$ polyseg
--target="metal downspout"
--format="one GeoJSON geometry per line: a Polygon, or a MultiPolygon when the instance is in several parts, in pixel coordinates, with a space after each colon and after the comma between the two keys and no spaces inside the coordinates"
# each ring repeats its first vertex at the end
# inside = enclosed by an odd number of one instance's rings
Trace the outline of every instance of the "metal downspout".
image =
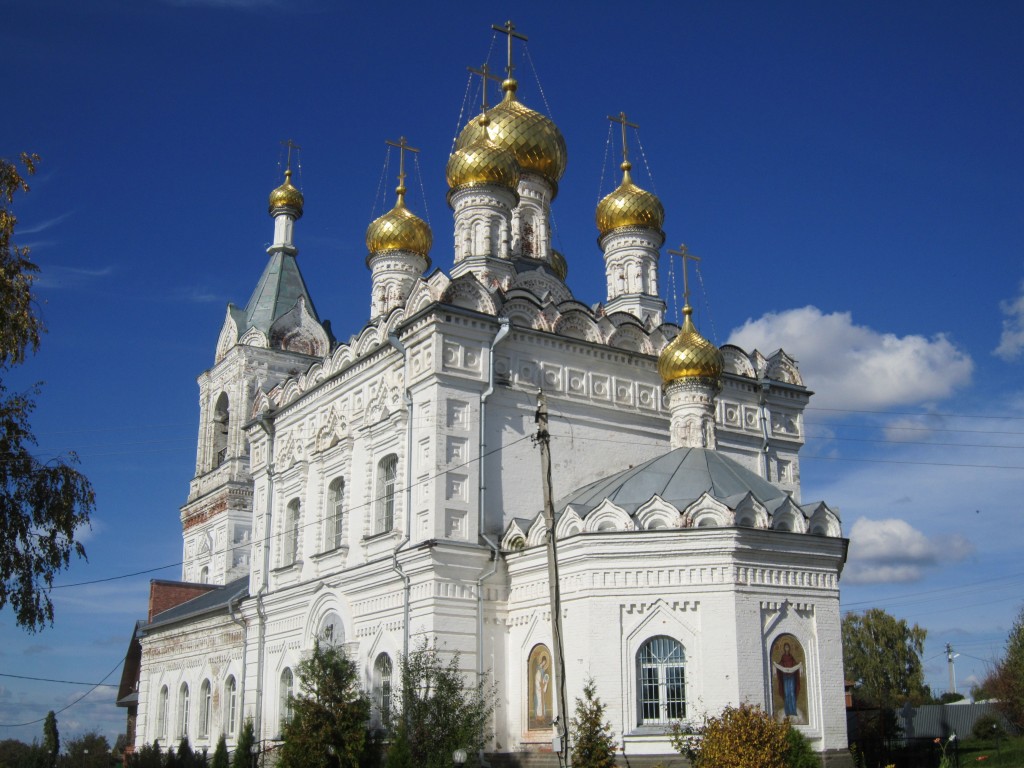
{"type": "Polygon", "coordinates": [[[398,543],[392,553],[392,568],[404,582],[403,621],[403,657],[408,658],[410,631],[409,625],[411,592],[411,577],[403,571],[398,560],[398,553],[410,542],[412,511],[412,468],[413,446],[413,426],[414,406],[409,384],[409,351],[395,333],[389,333],[388,342],[404,357],[403,368],[405,386],[403,396],[408,415],[407,424],[406,481],[405,527],[402,539],[398,543]]]}
{"type": "Polygon", "coordinates": [[[262,581],[256,596],[256,605],[259,622],[257,666],[256,707],[254,729],[258,744],[263,742],[262,725],[262,695],[264,684],[264,657],[266,634],[266,615],[263,598],[269,589],[269,574],[271,535],[271,519],[273,507],[274,487],[274,448],[275,428],[272,416],[263,413],[256,422],[268,436],[268,456],[267,463],[268,489],[263,542],[264,548],[263,554],[262,581]]]}
{"type": "Polygon", "coordinates": [[[770,482],[769,471],[769,458],[768,460],[770,434],[769,436],[767,397],[770,387],[769,383],[762,380],[760,385],[759,400],[759,417],[763,440],[762,444],[760,461],[762,469],[762,477],[770,482]]]}
{"type": "MultiPolygon", "coordinates": [[[[477,603],[477,680],[482,680],[484,673],[484,610],[483,587],[484,581],[492,576],[498,568],[499,556],[499,547],[485,531],[485,502],[486,492],[485,467],[486,445],[486,402],[495,389],[494,349],[511,332],[509,318],[499,318],[499,328],[489,347],[488,354],[488,386],[480,397],[479,435],[478,534],[491,550],[491,563],[488,569],[483,570],[476,582],[477,603]]],[[[481,764],[486,764],[481,748],[479,756],[481,764]]]]}
{"type": "MultiPolygon", "coordinates": [[[[244,711],[245,684],[247,664],[248,638],[248,623],[242,616],[236,616],[236,607],[239,607],[242,599],[241,594],[233,600],[229,602],[229,615],[232,622],[237,624],[243,628],[243,649],[239,688],[237,701],[242,702],[242,704],[235,716],[244,711]]],[[[240,729],[242,726],[241,722],[232,724],[240,729]]]]}

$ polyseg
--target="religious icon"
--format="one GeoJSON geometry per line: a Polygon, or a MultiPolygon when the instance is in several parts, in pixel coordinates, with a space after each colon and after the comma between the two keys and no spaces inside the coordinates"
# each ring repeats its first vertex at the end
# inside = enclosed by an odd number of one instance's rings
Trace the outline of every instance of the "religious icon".
{"type": "Polygon", "coordinates": [[[530,652],[528,664],[528,675],[529,705],[528,726],[529,730],[545,729],[551,726],[553,716],[552,707],[552,663],[550,651],[544,644],[538,644],[530,652]]]}
{"type": "Polygon", "coordinates": [[[793,724],[808,724],[804,650],[798,640],[792,634],[782,634],[774,642],[770,651],[772,687],[772,708],[777,720],[787,720],[793,724]]]}

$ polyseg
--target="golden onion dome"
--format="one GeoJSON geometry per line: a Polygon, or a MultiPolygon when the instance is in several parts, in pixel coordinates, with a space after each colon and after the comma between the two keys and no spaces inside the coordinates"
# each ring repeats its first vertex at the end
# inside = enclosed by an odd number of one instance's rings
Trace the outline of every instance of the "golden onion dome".
{"type": "Polygon", "coordinates": [[[304,199],[302,193],[295,187],[291,183],[291,179],[292,171],[289,169],[285,171],[285,178],[284,183],[272,191],[269,198],[269,211],[272,215],[275,209],[284,208],[293,208],[297,213],[296,218],[301,218],[303,211],[304,199]]]}
{"type": "Polygon", "coordinates": [[[562,253],[552,248],[550,261],[551,267],[559,278],[564,282],[567,277],[568,271],[568,264],[562,253]]]}
{"type": "Polygon", "coordinates": [[[432,235],[429,225],[410,211],[405,205],[404,198],[407,189],[403,186],[399,186],[396,191],[398,196],[395,206],[388,212],[371,223],[366,231],[366,244],[370,255],[392,251],[407,251],[423,256],[429,260],[428,254],[432,244],[432,235]]]}
{"type": "MultiPolygon", "coordinates": [[[[514,156],[522,171],[537,173],[555,186],[564,173],[567,162],[567,150],[564,138],[552,120],[527,107],[516,99],[517,82],[510,78],[501,85],[506,94],[502,102],[487,112],[489,123],[487,130],[490,140],[500,148],[509,150],[514,156]]],[[[461,149],[472,143],[476,136],[476,119],[464,128],[457,141],[456,148],[461,149]]]]}
{"type": "Polygon", "coordinates": [[[720,350],[698,332],[691,319],[692,309],[688,303],[684,308],[684,324],[677,336],[666,346],[659,356],[658,369],[664,385],[682,379],[701,378],[719,380],[724,368],[724,359],[720,350]]]}
{"type": "MultiPolygon", "coordinates": [[[[515,157],[511,152],[496,145],[490,140],[487,130],[490,121],[487,115],[481,115],[475,123],[476,137],[451,154],[446,169],[446,176],[449,187],[454,190],[460,187],[482,185],[498,185],[514,191],[517,187],[520,176],[520,169],[515,157]]],[[[472,124],[467,127],[467,131],[473,128],[472,124]]]]}
{"type": "Polygon", "coordinates": [[[601,200],[596,208],[596,224],[602,237],[612,231],[624,227],[644,227],[660,231],[664,223],[664,208],[657,196],[639,187],[633,182],[630,174],[631,164],[626,160],[621,166],[623,173],[622,183],[616,189],[601,200]]]}

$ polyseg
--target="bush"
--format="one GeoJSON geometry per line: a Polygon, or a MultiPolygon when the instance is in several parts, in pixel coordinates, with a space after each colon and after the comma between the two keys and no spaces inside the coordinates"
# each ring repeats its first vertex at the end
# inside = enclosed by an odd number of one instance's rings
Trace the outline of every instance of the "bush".
{"type": "Polygon", "coordinates": [[[758,707],[742,703],[739,707],[727,706],[719,716],[706,719],[702,731],[703,736],[698,745],[687,739],[673,735],[673,744],[689,758],[694,768],[787,768],[786,756],[789,748],[788,735],[790,728],[788,722],[780,723],[758,707]]]}
{"type": "Polygon", "coordinates": [[[979,717],[975,722],[972,730],[972,734],[975,739],[986,740],[996,738],[1006,738],[1006,732],[1003,726],[1002,720],[994,714],[986,714],[979,717]]]}
{"type": "Polygon", "coordinates": [[[576,768],[614,768],[617,744],[612,735],[610,723],[605,720],[606,705],[597,697],[594,680],[590,677],[584,685],[583,698],[576,698],[575,714],[571,722],[572,734],[572,765],[576,768]]]}
{"type": "Polygon", "coordinates": [[[807,738],[797,729],[789,727],[786,734],[786,740],[787,746],[785,756],[785,762],[786,768],[821,768],[821,760],[811,747],[807,738]]]}

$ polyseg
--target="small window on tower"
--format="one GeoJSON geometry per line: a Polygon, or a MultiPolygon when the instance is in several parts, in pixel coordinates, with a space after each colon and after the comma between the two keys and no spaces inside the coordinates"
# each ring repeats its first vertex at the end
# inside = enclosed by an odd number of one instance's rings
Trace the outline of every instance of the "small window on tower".
{"type": "Polygon", "coordinates": [[[212,467],[216,468],[223,464],[227,457],[229,416],[229,401],[226,393],[221,393],[216,403],[213,419],[213,458],[212,467]]]}

